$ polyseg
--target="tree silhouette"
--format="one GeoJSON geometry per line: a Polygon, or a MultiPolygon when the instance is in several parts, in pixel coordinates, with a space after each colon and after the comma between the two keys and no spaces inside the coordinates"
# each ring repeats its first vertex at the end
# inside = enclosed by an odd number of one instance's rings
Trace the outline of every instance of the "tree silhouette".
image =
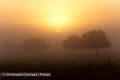
{"type": "Polygon", "coordinates": [[[89,31],[83,34],[81,38],[82,43],[82,47],[85,49],[93,49],[97,52],[95,53],[98,53],[98,49],[108,48],[111,47],[111,43],[110,42],[107,38],[105,32],[101,30],[92,30],[90,31],[89,31]]]}
{"type": "Polygon", "coordinates": [[[15,53],[18,49],[18,45],[7,40],[5,41],[1,44],[0,48],[3,53],[15,53]]]}
{"type": "Polygon", "coordinates": [[[63,41],[63,45],[65,49],[70,49],[71,51],[71,53],[75,50],[80,48],[80,38],[76,35],[71,35],[71,36],[67,38],[67,39],[63,41]]]}
{"type": "Polygon", "coordinates": [[[45,40],[38,38],[33,38],[25,40],[23,44],[20,46],[22,50],[29,52],[35,53],[36,52],[40,52],[42,50],[49,48],[49,46],[45,40]]]}

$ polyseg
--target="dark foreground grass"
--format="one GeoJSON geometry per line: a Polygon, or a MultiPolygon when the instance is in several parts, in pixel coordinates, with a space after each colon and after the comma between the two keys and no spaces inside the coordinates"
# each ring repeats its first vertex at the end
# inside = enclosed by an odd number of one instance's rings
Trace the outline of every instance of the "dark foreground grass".
{"type": "Polygon", "coordinates": [[[47,72],[51,73],[51,77],[1,77],[0,80],[120,80],[120,67],[118,65],[112,64],[104,64],[100,65],[94,64],[81,65],[63,64],[50,65],[50,64],[39,65],[35,65],[19,64],[9,64],[5,65],[1,64],[0,68],[0,72],[47,72]]]}

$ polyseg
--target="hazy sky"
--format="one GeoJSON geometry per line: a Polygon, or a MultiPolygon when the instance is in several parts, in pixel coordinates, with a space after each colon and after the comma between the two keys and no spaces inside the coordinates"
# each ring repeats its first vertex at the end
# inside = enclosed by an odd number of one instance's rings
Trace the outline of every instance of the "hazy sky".
{"type": "Polygon", "coordinates": [[[12,38],[18,38],[16,37],[22,38],[28,36],[40,36],[50,38],[51,38],[51,36],[53,41],[55,38],[52,37],[55,37],[60,36],[66,35],[65,36],[73,34],[81,34],[81,33],[90,29],[102,29],[106,31],[108,35],[108,37],[112,40],[110,41],[116,42],[113,44],[120,46],[119,39],[118,40],[120,33],[119,34],[120,28],[120,0],[0,0],[0,29],[1,27],[0,34],[1,32],[0,37],[3,38],[7,38],[5,37],[12,38]]]}
{"type": "Polygon", "coordinates": [[[1,18],[3,22],[13,24],[28,24],[45,25],[52,26],[61,25],[61,26],[74,24],[75,25],[80,24],[78,25],[94,23],[107,22],[111,20],[112,19],[116,19],[116,17],[120,17],[119,15],[120,11],[120,1],[118,0],[82,0],[0,0],[0,11],[2,18],[1,18]]]}

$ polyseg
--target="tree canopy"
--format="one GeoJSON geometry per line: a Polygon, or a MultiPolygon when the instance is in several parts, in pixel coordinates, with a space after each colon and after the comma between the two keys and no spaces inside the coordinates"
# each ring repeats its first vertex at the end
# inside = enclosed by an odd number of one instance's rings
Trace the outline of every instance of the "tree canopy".
{"type": "Polygon", "coordinates": [[[111,43],[110,42],[106,36],[105,32],[101,30],[92,30],[90,31],[89,31],[83,34],[81,38],[81,39],[83,46],[84,49],[95,49],[97,51],[99,49],[107,48],[111,47],[111,43]]]}
{"type": "Polygon", "coordinates": [[[65,40],[63,41],[63,45],[65,49],[75,50],[80,48],[80,44],[79,41],[80,43],[80,38],[76,35],[72,35],[70,36],[65,40]]]}
{"type": "Polygon", "coordinates": [[[73,50],[78,49],[92,49],[96,50],[97,53],[98,51],[98,49],[108,48],[111,47],[111,43],[110,42],[106,36],[106,33],[104,31],[100,30],[92,30],[90,31],[89,31],[85,33],[81,36],[81,37],[80,39],[77,35],[73,35],[69,37],[65,40],[63,41],[63,45],[65,49],[69,49],[73,50]]]}
{"type": "Polygon", "coordinates": [[[22,50],[36,52],[34,51],[39,51],[49,48],[49,46],[46,41],[40,38],[33,38],[25,40],[21,46],[22,50]]]}

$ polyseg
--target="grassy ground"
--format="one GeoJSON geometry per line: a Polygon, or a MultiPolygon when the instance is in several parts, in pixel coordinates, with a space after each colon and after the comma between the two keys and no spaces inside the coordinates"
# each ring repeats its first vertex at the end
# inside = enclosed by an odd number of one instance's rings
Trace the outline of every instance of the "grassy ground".
{"type": "Polygon", "coordinates": [[[120,80],[120,69],[119,65],[116,65],[112,63],[99,64],[95,63],[89,63],[85,65],[67,64],[60,63],[56,64],[43,64],[33,65],[21,64],[13,63],[11,64],[1,64],[0,67],[0,72],[49,72],[51,73],[51,77],[1,77],[1,79],[0,80],[120,80]]]}

